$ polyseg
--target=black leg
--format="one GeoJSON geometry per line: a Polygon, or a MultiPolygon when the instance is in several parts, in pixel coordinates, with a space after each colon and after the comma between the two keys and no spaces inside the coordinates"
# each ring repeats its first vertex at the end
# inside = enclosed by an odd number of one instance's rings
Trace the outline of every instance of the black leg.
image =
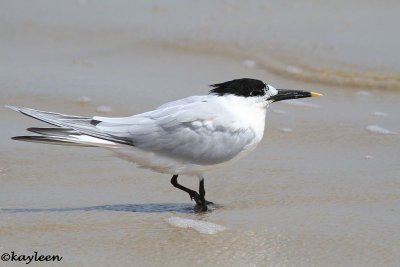
{"type": "Polygon", "coordinates": [[[201,207],[205,206],[204,201],[202,201],[201,196],[195,191],[185,187],[179,184],[177,180],[178,176],[179,175],[173,175],[173,176],[171,179],[171,184],[175,187],[179,189],[184,191],[190,195],[191,200],[195,200],[196,204],[201,207]]]}
{"type": "Polygon", "coordinates": [[[205,193],[206,195],[204,184],[204,178],[202,177],[200,177],[199,188],[199,193],[200,197],[205,205],[213,204],[215,203],[205,200],[205,193]]]}
{"type": "Polygon", "coordinates": [[[200,197],[203,202],[204,204],[205,202],[205,193],[204,182],[204,178],[201,178],[199,184],[199,193],[200,197]]]}

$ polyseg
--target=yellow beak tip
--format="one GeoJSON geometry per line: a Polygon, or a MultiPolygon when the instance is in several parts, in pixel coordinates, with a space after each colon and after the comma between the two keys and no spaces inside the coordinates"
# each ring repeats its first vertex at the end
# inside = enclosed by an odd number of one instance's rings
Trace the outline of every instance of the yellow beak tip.
{"type": "Polygon", "coordinates": [[[323,96],[322,94],[315,92],[310,92],[310,93],[312,97],[316,97],[323,96]]]}

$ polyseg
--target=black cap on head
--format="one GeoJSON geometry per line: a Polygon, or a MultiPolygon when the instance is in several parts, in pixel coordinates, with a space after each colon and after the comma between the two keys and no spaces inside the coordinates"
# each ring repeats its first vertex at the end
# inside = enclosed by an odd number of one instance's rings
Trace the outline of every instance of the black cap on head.
{"type": "Polygon", "coordinates": [[[260,80],[248,78],[244,78],[240,79],[236,79],[222,83],[210,85],[213,89],[210,90],[210,94],[216,94],[220,96],[228,94],[232,94],[238,96],[248,97],[255,96],[260,96],[265,95],[266,84],[260,80]]]}

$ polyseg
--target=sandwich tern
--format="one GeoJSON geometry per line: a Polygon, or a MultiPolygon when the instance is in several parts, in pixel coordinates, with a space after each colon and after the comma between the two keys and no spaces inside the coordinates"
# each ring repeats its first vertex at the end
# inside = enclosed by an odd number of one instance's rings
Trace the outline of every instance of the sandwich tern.
{"type": "Polygon", "coordinates": [[[320,96],[319,93],[298,90],[278,89],[259,80],[247,78],[242,78],[212,85],[208,95],[192,96],[167,103],[151,111],[127,117],[93,117],[75,116],[26,108],[11,106],[6,107],[55,126],[50,128],[28,128],[27,130],[39,135],[23,136],[16,136],[11,139],[50,144],[105,148],[113,151],[122,157],[140,166],[158,172],[172,175],[171,182],[173,186],[186,192],[201,211],[206,211],[208,202],[205,198],[204,179],[203,175],[206,171],[223,165],[244,156],[254,149],[260,142],[264,133],[266,110],[271,103],[282,100],[320,96]],[[178,183],[178,175],[191,175],[199,177],[199,193],[178,183]]]}

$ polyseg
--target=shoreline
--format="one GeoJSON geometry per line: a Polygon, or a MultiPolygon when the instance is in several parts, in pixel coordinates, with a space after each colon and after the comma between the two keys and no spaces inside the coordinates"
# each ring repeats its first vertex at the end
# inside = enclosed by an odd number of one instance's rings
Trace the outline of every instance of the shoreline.
{"type": "MultiPolygon", "coordinates": [[[[268,49],[279,47],[279,34],[285,35],[291,21],[274,20],[282,15],[294,14],[302,29],[289,39],[294,40],[304,32],[312,17],[302,18],[302,6],[284,4],[275,6],[277,13],[268,14],[269,6],[262,5],[259,9],[238,3],[216,3],[210,14],[201,13],[203,2],[192,3],[191,7],[174,2],[176,9],[165,8],[162,4],[139,2],[131,9],[117,3],[82,1],[67,3],[61,15],[57,11],[58,5],[46,0],[26,3],[16,1],[10,2],[8,12],[0,10],[8,24],[0,25],[3,70],[0,74],[0,106],[8,104],[75,115],[120,117],[148,111],[166,102],[194,95],[208,94],[209,84],[245,77],[262,79],[277,88],[303,89],[323,93],[323,97],[291,102],[274,103],[268,110],[264,138],[252,153],[230,166],[211,171],[205,175],[207,198],[217,204],[209,213],[196,214],[189,197],[171,186],[170,177],[139,168],[103,149],[55,146],[13,141],[10,137],[27,134],[25,129],[32,126],[49,126],[0,107],[0,119],[3,126],[0,136],[0,240],[3,252],[31,255],[32,251],[63,256],[62,266],[80,265],[195,266],[274,266],[283,265],[306,266],[397,266],[400,261],[400,234],[398,230],[400,197],[399,169],[400,133],[399,113],[400,91],[392,89],[337,86],[292,79],[269,70],[275,65],[265,65],[270,54],[263,55],[263,44],[276,39],[268,49]],[[264,16],[268,26],[255,28],[264,16]],[[241,11],[249,20],[234,20],[241,11]],[[216,43],[208,44],[207,37],[218,37],[216,43]],[[97,17],[104,7],[109,7],[104,17],[97,17]],[[260,50],[246,50],[255,43],[260,50]],[[257,36],[246,44],[246,36],[257,36]],[[237,43],[228,44],[237,34],[237,43]],[[25,7],[17,12],[20,5],[25,7]]],[[[309,52],[301,52],[311,35],[306,32],[298,53],[294,50],[285,56],[298,55],[278,68],[294,71],[309,52]]],[[[183,175],[180,182],[190,188],[198,188],[198,179],[183,175]]],[[[328,8],[338,6],[350,11],[354,4],[332,3],[328,8]]],[[[290,42],[277,52],[278,57],[291,46],[290,42]]],[[[350,32],[336,27],[335,36],[350,32]]],[[[327,48],[322,45],[312,62],[327,48]]],[[[336,21],[334,15],[325,21],[336,21]]]]}

